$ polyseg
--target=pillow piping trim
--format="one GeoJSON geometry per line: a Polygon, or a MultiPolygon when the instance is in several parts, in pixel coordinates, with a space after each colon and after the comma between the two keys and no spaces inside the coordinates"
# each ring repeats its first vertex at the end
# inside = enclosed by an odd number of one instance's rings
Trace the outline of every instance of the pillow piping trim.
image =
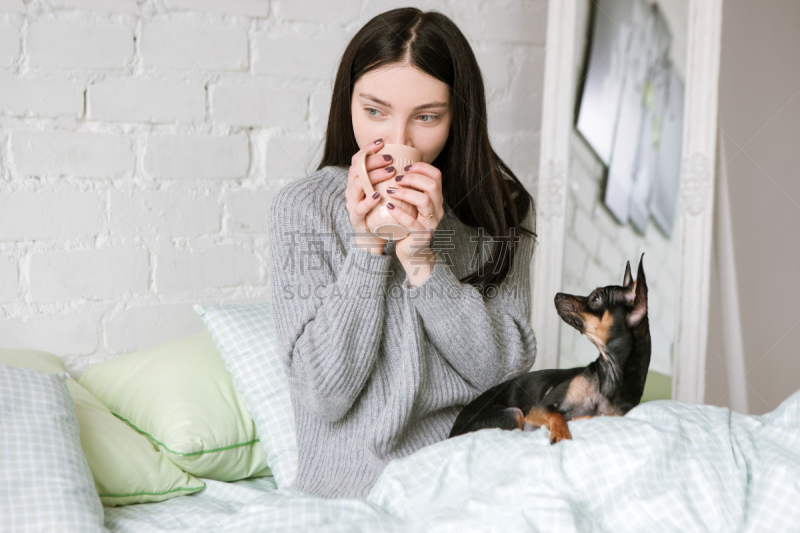
{"type": "Polygon", "coordinates": [[[126,494],[99,494],[99,497],[104,498],[121,498],[139,496],[146,495],[155,496],[164,495],[180,491],[190,491],[194,492],[203,489],[207,486],[204,482],[201,487],[181,487],[167,491],[163,492],[142,492],[126,494]]]}
{"type": "Polygon", "coordinates": [[[111,413],[129,425],[138,432],[145,435],[154,442],[163,447],[167,451],[175,455],[184,456],[193,456],[210,453],[228,450],[233,448],[252,445],[261,441],[258,438],[254,440],[244,443],[235,444],[214,449],[195,452],[190,452],[186,453],[174,451],[170,449],[162,442],[154,437],[149,433],[139,428],[134,424],[125,418],[111,410],[111,413]]]}

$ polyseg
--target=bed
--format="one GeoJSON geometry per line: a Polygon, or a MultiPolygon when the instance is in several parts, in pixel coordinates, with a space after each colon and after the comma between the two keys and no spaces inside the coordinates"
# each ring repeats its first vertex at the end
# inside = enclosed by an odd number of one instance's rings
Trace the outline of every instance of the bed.
{"type": "Polygon", "coordinates": [[[800,523],[800,391],[765,416],[743,416],[724,408],[661,400],[640,405],[622,418],[608,417],[570,422],[573,440],[550,446],[546,428],[532,433],[488,429],[438,443],[389,464],[366,500],[328,500],[277,488],[271,476],[228,483],[207,480],[204,491],[163,502],[105,508],[105,526],[112,531],[353,531],[376,532],[415,531],[457,532],[522,531],[797,531],[800,523]]]}
{"type": "Polygon", "coordinates": [[[532,432],[486,429],[436,443],[389,463],[365,499],[328,500],[291,490],[298,458],[289,391],[280,365],[269,303],[197,308],[209,331],[94,365],[76,380],[70,377],[58,355],[30,350],[1,350],[0,357],[0,528],[3,532],[184,531],[446,532],[535,531],[799,531],[800,522],[800,390],[762,417],[741,415],[726,408],[668,400],[646,401],[623,416],[570,421],[571,439],[551,446],[547,428],[532,432]]]}

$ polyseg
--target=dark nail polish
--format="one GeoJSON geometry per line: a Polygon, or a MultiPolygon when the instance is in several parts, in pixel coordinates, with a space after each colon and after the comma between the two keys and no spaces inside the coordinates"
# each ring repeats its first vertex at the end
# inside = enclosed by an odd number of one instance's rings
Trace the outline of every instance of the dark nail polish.
{"type": "Polygon", "coordinates": [[[372,196],[373,199],[378,199],[380,195],[379,192],[376,191],[372,196]]]}
{"type": "Polygon", "coordinates": [[[392,156],[388,154],[384,154],[383,157],[385,161],[390,161],[392,160],[392,156]]]}
{"type": "Polygon", "coordinates": [[[396,182],[397,182],[401,181],[404,176],[405,175],[399,175],[401,176],[397,176],[394,178],[396,182]]]}
{"type": "Polygon", "coordinates": [[[387,208],[390,209],[394,209],[394,205],[391,203],[387,203],[387,208]]]}
{"type": "Polygon", "coordinates": [[[389,187],[391,188],[387,188],[386,191],[387,193],[392,194],[396,192],[396,190],[397,189],[389,187]]]}
{"type": "Polygon", "coordinates": [[[403,169],[407,172],[409,172],[411,168],[412,165],[408,165],[403,169]]]}
{"type": "Polygon", "coordinates": [[[374,141],[374,144],[378,145],[382,143],[383,140],[381,139],[377,139],[379,140],[374,141]]]}
{"type": "Polygon", "coordinates": [[[395,168],[393,166],[389,166],[388,168],[387,166],[385,170],[389,173],[394,172],[395,168]]]}

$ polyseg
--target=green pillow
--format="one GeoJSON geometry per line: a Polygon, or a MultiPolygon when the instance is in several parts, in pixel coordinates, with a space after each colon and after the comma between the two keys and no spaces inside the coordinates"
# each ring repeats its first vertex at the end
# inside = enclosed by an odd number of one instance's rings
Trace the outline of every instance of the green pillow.
{"type": "Polygon", "coordinates": [[[295,423],[289,387],[281,359],[281,348],[272,315],[272,305],[268,303],[240,305],[194,306],[212,337],[225,363],[254,420],[278,489],[290,488],[296,476],[298,467],[298,454],[295,423]]]}
{"type": "Polygon", "coordinates": [[[671,377],[658,372],[650,370],[647,375],[646,381],[641,403],[657,400],[669,400],[671,397],[671,377]]]}
{"type": "Polygon", "coordinates": [[[118,357],[87,369],[77,381],[109,408],[112,413],[146,435],[178,467],[194,476],[222,481],[234,481],[246,478],[272,475],[253,423],[209,334],[201,333],[165,344],[118,357]]]}
{"type": "MultiPolygon", "coordinates": [[[[151,444],[149,440],[112,415],[108,409],[73,379],[68,378],[67,387],[75,405],[80,434],[80,444],[91,470],[95,485],[103,505],[111,506],[160,501],[203,489],[206,485],[194,477],[180,470],[151,444]]],[[[49,373],[65,372],[63,362],[57,355],[34,350],[2,349],[0,353],[0,364],[34,369],[49,373]]]]}

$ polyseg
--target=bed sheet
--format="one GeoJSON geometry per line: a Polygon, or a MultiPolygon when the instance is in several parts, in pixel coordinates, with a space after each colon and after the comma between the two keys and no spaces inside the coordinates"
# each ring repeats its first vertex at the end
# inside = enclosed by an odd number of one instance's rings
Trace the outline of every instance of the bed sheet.
{"type": "Polygon", "coordinates": [[[105,508],[105,526],[112,532],[241,532],[356,532],[396,532],[409,531],[407,521],[392,516],[375,505],[359,499],[339,500],[328,500],[293,490],[278,490],[272,476],[231,482],[223,482],[201,478],[207,485],[202,491],[160,502],[105,508]]]}
{"type": "Polygon", "coordinates": [[[532,433],[488,429],[439,442],[389,464],[365,500],[327,500],[291,491],[277,490],[270,477],[225,484],[209,480],[202,492],[158,503],[106,509],[106,526],[113,531],[215,531],[416,532],[595,531],[622,532],[661,531],[800,531],[800,391],[765,416],[744,416],[723,408],[670,401],[651,402],[638,406],[623,417],[605,417],[569,422],[573,440],[550,446],[546,428],[532,433]]]}

